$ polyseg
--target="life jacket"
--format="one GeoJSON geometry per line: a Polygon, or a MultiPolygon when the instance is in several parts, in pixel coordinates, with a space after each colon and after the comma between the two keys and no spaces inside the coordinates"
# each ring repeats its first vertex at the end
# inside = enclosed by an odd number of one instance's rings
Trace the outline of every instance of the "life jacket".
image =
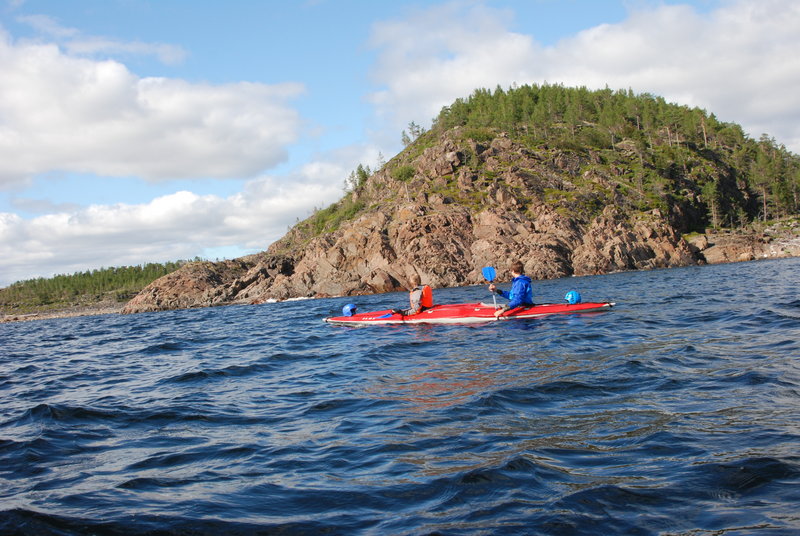
{"type": "Polygon", "coordinates": [[[432,294],[432,290],[430,286],[424,285],[422,288],[422,295],[420,303],[422,307],[429,308],[433,307],[434,304],[432,294]]]}
{"type": "Polygon", "coordinates": [[[423,310],[433,307],[432,289],[427,285],[418,286],[411,290],[410,295],[410,309],[408,310],[408,314],[415,314],[420,312],[423,310]]]}

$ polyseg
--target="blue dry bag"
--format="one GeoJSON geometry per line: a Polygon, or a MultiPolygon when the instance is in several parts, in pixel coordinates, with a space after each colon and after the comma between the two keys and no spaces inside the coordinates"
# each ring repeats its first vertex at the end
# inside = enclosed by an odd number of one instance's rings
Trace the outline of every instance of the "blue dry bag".
{"type": "Polygon", "coordinates": [[[581,298],[580,294],[576,291],[572,290],[574,291],[569,291],[565,296],[565,300],[570,304],[576,304],[581,303],[581,298]]]}
{"type": "Polygon", "coordinates": [[[347,304],[342,308],[342,312],[344,316],[351,316],[356,313],[358,307],[354,304],[347,304]]]}

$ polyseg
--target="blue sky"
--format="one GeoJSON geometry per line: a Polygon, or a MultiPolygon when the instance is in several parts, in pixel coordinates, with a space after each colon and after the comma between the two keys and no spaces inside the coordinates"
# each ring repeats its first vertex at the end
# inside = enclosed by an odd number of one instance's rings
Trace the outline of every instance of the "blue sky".
{"type": "Polygon", "coordinates": [[[94,268],[196,257],[223,258],[264,250],[297,220],[341,197],[345,177],[360,163],[373,166],[401,150],[400,133],[410,121],[427,126],[441,107],[479,87],[544,82],[655,93],[675,102],[705,108],[723,120],[738,122],[755,138],[766,132],[795,152],[800,151],[800,112],[795,95],[800,84],[800,8],[795,0],[709,0],[675,1],[627,0],[478,0],[377,2],[349,0],[268,1],[104,0],[0,0],[0,286],[23,279],[94,268]]]}

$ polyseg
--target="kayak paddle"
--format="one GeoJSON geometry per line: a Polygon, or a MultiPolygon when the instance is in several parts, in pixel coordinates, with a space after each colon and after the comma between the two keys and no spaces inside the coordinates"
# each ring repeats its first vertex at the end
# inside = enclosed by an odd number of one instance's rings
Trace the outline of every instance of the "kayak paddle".
{"type": "MultiPolygon", "coordinates": [[[[490,283],[494,280],[496,276],[496,272],[494,267],[489,266],[482,268],[482,273],[484,278],[490,283]]],[[[492,293],[494,308],[497,309],[495,293],[492,293]]]]}

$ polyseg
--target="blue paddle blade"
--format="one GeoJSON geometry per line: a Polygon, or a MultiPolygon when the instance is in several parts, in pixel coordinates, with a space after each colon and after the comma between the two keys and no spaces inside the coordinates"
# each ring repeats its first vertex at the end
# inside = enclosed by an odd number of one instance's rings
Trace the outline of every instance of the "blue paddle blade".
{"type": "Polygon", "coordinates": [[[382,315],[376,318],[387,318],[392,316],[392,313],[388,313],[383,315],[382,315]]]}
{"type": "Polygon", "coordinates": [[[496,272],[494,267],[489,266],[482,268],[482,273],[484,278],[488,281],[491,282],[495,279],[496,275],[496,272]]]}

